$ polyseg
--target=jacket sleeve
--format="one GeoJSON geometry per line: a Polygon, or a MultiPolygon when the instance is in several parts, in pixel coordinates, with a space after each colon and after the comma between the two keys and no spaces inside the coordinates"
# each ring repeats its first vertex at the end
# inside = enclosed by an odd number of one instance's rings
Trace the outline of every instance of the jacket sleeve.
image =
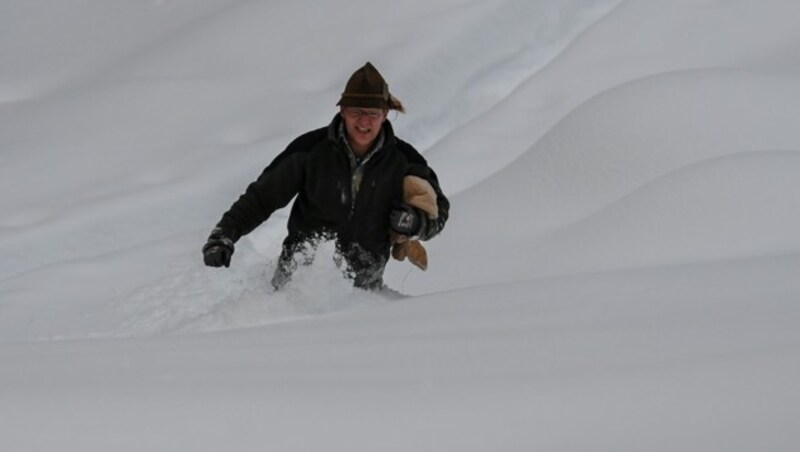
{"type": "Polygon", "coordinates": [[[318,132],[311,132],[296,139],[279,155],[270,164],[255,181],[250,184],[246,190],[222,217],[217,226],[222,229],[223,234],[235,242],[241,237],[251,232],[258,226],[269,218],[273,212],[287,205],[299,191],[304,182],[305,164],[309,150],[314,146],[318,132]]]}
{"type": "Polygon", "coordinates": [[[423,224],[419,236],[421,240],[428,240],[439,234],[443,229],[449,217],[450,204],[449,201],[442,191],[435,173],[432,169],[426,167],[428,174],[425,178],[431,185],[436,193],[438,212],[438,216],[434,219],[430,219],[423,215],[423,224]]]}
{"type": "Polygon", "coordinates": [[[423,224],[420,232],[418,235],[420,240],[428,240],[439,234],[443,229],[449,217],[450,203],[448,199],[444,194],[441,188],[436,174],[433,169],[429,167],[425,159],[410,145],[401,141],[401,149],[409,162],[409,167],[407,171],[407,175],[413,175],[427,180],[431,185],[436,193],[436,197],[438,210],[438,216],[434,219],[430,219],[423,215],[423,224]]]}
{"type": "Polygon", "coordinates": [[[269,218],[274,211],[286,206],[297,193],[302,183],[302,177],[303,155],[295,155],[281,160],[279,164],[267,167],[262,173],[257,180],[248,185],[246,190],[222,217],[217,226],[222,229],[224,235],[235,242],[241,237],[251,232],[258,226],[269,218]]]}

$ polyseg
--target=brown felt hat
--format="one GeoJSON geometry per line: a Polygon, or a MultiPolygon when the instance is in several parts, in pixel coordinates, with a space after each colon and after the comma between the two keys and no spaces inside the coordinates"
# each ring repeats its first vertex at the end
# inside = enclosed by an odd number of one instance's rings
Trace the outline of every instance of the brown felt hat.
{"type": "Polygon", "coordinates": [[[400,112],[405,112],[404,108],[401,102],[390,93],[386,82],[382,76],[374,66],[368,61],[364,66],[355,71],[347,82],[345,89],[337,105],[347,107],[378,108],[396,110],[400,112]]]}

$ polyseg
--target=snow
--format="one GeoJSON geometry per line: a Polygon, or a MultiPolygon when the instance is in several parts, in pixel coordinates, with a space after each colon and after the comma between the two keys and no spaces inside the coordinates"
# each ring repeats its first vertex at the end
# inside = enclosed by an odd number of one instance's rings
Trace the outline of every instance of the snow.
{"type": "Polygon", "coordinates": [[[800,128],[800,3],[790,0],[498,0],[312,2],[221,0],[157,0],[137,2],[9,0],[0,5],[0,362],[0,449],[12,451],[422,450],[705,451],[798,450],[800,412],[800,201],[800,128]],[[282,293],[268,286],[285,230],[285,210],[239,241],[230,269],[204,268],[199,250],[211,228],[247,184],[298,134],[328,123],[348,74],[368,60],[380,69],[410,112],[392,119],[398,134],[418,147],[434,167],[452,203],[452,216],[443,234],[426,244],[430,259],[428,272],[394,261],[387,271],[388,286],[402,293],[361,293],[342,278],[329,243],[282,293]]]}

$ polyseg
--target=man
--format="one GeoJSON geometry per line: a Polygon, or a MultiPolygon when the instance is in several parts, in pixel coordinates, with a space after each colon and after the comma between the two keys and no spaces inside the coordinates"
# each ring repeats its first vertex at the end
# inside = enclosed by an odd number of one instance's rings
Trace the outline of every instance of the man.
{"type": "Polygon", "coordinates": [[[392,234],[425,240],[432,238],[443,229],[449,214],[449,202],[439,186],[437,177],[424,158],[409,144],[396,137],[387,116],[390,110],[404,112],[403,104],[391,94],[383,77],[371,63],[367,63],[350,77],[338,103],[340,110],[328,126],[307,133],[295,139],[261,174],[222,217],[203,248],[205,264],[214,267],[229,266],[235,242],[268,219],[274,211],[285,206],[296,196],[288,222],[288,232],[272,282],[277,290],[287,283],[297,265],[297,254],[322,238],[335,240],[337,251],[344,260],[356,287],[375,290],[383,287],[383,273],[388,259],[392,234]],[[434,189],[438,215],[431,215],[403,203],[403,180],[407,175],[425,179],[434,189]]]}

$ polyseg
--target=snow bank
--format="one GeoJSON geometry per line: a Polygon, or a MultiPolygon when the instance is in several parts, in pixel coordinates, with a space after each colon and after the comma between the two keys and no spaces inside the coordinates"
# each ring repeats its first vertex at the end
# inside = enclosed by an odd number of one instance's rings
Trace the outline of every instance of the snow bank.
{"type": "Polygon", "coordinates": [[[422,297],[346,313],[217,334],[171,336],[145,340],[101,340],[2,345],[3,405],[0,414],[4,442],[17,450],[178,450],[263,449],[265,444],[281,450],[435,450],[548,449],[613,451],[626,450],[792,450],[800,439],[792,425],[800,398],[795,382],[800,368],[794,356],[797,342],[796,269],[800,262],[796,257],[632,270],[593,275],[564,276],[514,284],[501,284],[422,297]]]}
{"type": "Polygon", "coordinates": [[[128,4],[95,0],[17,2],[0,5],[0,358],[0,445],[5,450],[105,451],[110,450],[466,450],[797,450],[798,389],[798,249],[800,144],[796,125],[800,3],[793,1],[520,0],[427,2],[358,0],[342,5],[290,1],[158,0],[128,4]],[[295,134],[328,122],[345,78],[367,59],[377,64],[411,112],[393,120],[399,133],[423,149],[453,200],[452,217],[443,235],[428,243],[430,267],[426,274],[394,262],[386,276],[392,287],[418,296],[406,298],[356,292],[343,280],[328,247],[284,292],[274,293],[267,284],[285,229],[286,211],[238,242],[231,269],[203,268],[199,248],[222,211],[295,134]]]}
{"type": "Polygon", "coordinates": [[[800,205],[791,200],[798,184],[789,175],[797,169],[794,155],[800,148],[800,131],[791,124],[800,113],[800,87],[794,77],[761,74],[742,70],[705,69],[673,72],[640,79],[599,94],[571,112],[517,160],[497,174],[453,197],[454,211],[471,212],[464,216],[455,215],[446,234],[430,245],[431,267],[427,273],[394,274],[396,280],[404,278],[404,287],[417,293],[460,286],[466,275],[475,284],[522,279],[555,274],[734,257],[796,252],[798,243],[792,231],[800,217],[800,205]],[[728,157],[753,153],[753,157],[740,159],[739,168],[721,164],[728,157]],[[780,157],[764,155],[763,165],[771,165],[775,173],[756,165],[760,160],[759,152],[783,151],[780,157]],[[693,166],[719,166],[702,175],[693,166]],[[501,263],[497,265],[473,265],[475,261],[501,263]],[[583,236],[561,230],[576,230],[576,222],[583,236]],[[729,205],[734,204],[739,213],[731,215],[729,205]],[[722,242],[721,227],[730,232],[722,242]],[[592,256],[591,249],[604,250],[592,256]],[[720,239],[706,242],[700,237],[720,239]],[[638,255],[640,259],[622,257],[638,255]]]}

